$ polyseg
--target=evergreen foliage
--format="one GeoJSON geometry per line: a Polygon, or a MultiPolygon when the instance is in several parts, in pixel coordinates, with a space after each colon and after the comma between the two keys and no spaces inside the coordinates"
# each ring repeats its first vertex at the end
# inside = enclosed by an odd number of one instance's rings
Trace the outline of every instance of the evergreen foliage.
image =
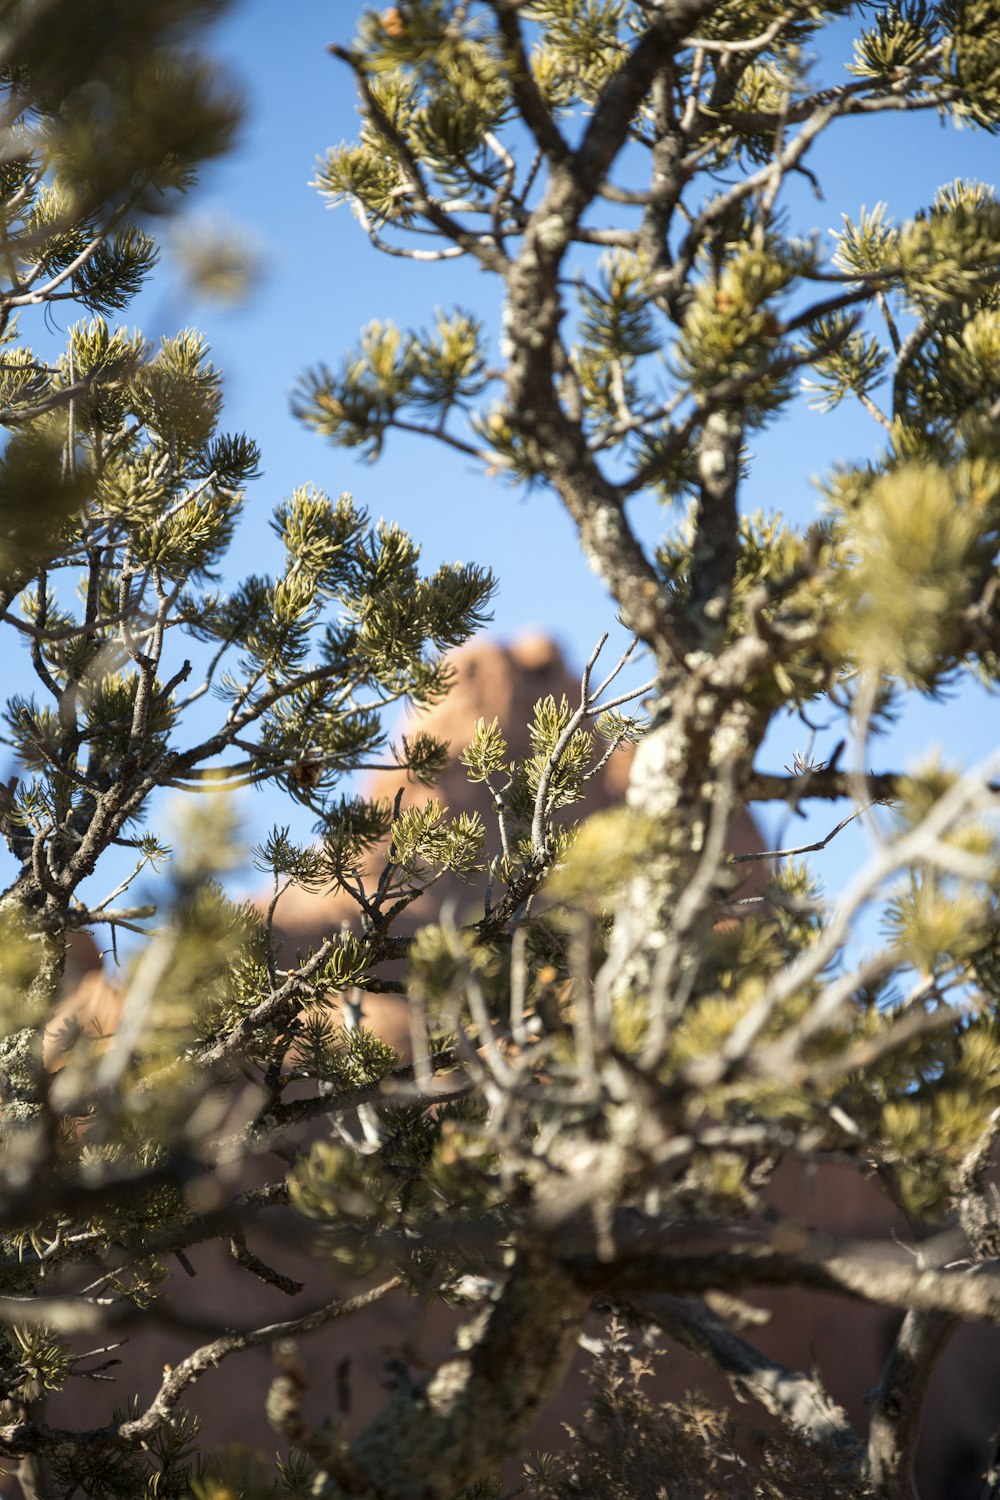
{"type": "Polygon", "coordinates": [[[495,309],[442,311],[413,332],[373,320],[342,363],[303,376],[296,407],[318,434],[376,460],[395,429],[427,434],[518,483],[552,486],[577,527],[581,547],[652,666],[642,689],[588,661],[577,701],[540,700],[522,759],[497,718],[470,726],[462,763],[492,794],[496,819],[344,794],[347,774],[380,763],[434,783],[446,749],[424,733],[390,746],[382,711],[448,691],[447,653],[486,621],[493,579],[477,565],[423,567],[415,540],[356,504],[303,486],[275,511],[274,573],[223,586],[219,576],[258,457],[252,438],[223,430],[220,376],[195,330],[150,343],[114,322],[157,263],[151,219],[232,136],[236,102],[183,39],[219,7],[206,2],[43,4],[7,4],[0,309],[0,623],[28,656],[36,687],[8,697],[2,722],[20,769],[0,794],[0,827],[18,871],[0,900],[0,1452],[31,1496],[304,1495],[400,1500],[487,1496],[914,1496],[914,1450],[929,1371],[960,1318],[1000,1322],[1000,1218],[989,1180],[1000,1123],[998,766],[849,770],[804,751],[781,776],[757,764],[767,731],[782,714],[840,724],[861,768],[906,694],[938,699],[963,674],[995,686],[1000,672],[1000,206],[988,185],[955,181],[910,223],[877,209],[844,218],[835,256],[788,226],[782,191],[817,138],[847,116],[925,110],[972,129],[1000,128],[1000,15],[986,2],[857,6],[784,0],[409,0],[363,15],[352,46],[331,48],[359,85],[361,132],[322,158],[316,184],[392,256],[471,257],[501,284],[495,309]],[[92,1369],[78,1349],[157,1318],[184,1320],[173,1260],[209,1238],[229,1245],[235,1269],[294,1298],[284,1324],[221,1329],[163,1375],[157,1393],[86,1429],[50,1423],[48,1402],[92,1369]],[[334,1409],[314,1428],[293,1339],[399,1290],[469,1312],[451,1359],[397,1379],[378,1416],[349,1439],[334,1409]],[[906,1312],[861,1434],[811,1371],[789,1370],[755,1348],[737,1293],[775,1285],[820,1289],[906,1312]],[[858,400],[877,424],[879,457],[830,474],[813,525],[741,511],[752,434],[781,417],[803,382],[823,409],[858,400]],[[727,831],[747,803],[848,803],[878,834],[872,859],[837,902],[822,897],[813,866],[777,854],[767,896],[745,897],[727,831]],[[783,1216],[768,1194],[784,1161],[875,1168],[913,1243],[840,1241],[783,1216]],[[202,1448],[183,1396],[214,1365],[280,1338],[267,1414],[283,1449],[277,1465],[202,1448]],[[73,933],[137,934],[112,1035],[48,1031],[73,933]],[[317,839],[302,846],[278,823],[255,855],[274,885],[267,910],[233,905],[221,881],[241,857],[224,790],[260,783],[310,810],[317,839]],[[566,1455],[529,1457],[512,1493],[498,1472],[560,1383],[591,1311],[609,1308],[589,1405],[566,1455]],[[662,1404],[641,1387],[654,1329],[694,1350],[779,1424],[771,1445],[698,1397],[662,1404]],[[359,921],[290,960],[274,936],[290,883],[351,894],[359,921]],[[467,926],[449,908],[407,937],[398,918],[445,875],[479,880],[486,897],[467,926]],[[16,318],[64,299],[80,308],[59,361],[37,360],[16,318]],[[407,995],[414,1055],[407,1063],[364,1026],[364,994],[407,995]],[[317,1279],[305,1289],[247,1243],[272,1221],[314,1251],[317,1279]],[[627,806],[587,819],[587,785],[623,743],[635,743],[627,806]],[[807,63],[831,24],[851,19],[858,35],[846,81],[807,63]],[[631,522],[630,497],[649,489],[663,500],[663,536],[647,547],[631,522]],[[363,1280],[356,1295],[316,1303],[329,1263],[363,1280]],[[112,849],[134,856],[128,879],[94,896],[112,849]],[[157,829],[166,788],[182,793],[172,848],[157,829]],[[855,924],[879,911],[880,943],[859,955],[855,924]],[[141,874],[150,900],[123,899],[141,874]]]}

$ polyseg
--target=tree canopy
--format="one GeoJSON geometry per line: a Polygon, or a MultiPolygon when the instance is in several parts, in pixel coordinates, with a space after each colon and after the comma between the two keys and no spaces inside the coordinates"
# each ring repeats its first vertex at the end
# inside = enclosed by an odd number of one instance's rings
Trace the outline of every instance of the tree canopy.
{"type": "Polygon", "coordinates": [[[418,542],[351,499],[303,485],[276,509],[274,573],[233,582],[221,571],[258,458],[252,437],[224,431],[219,372],[190,328],[153,344],[111,321],[156,266],[155,219],[233,133],[238,103],[189,43],[215,4],[6,6],[0,393],[0,625],[29,660],[36,688],[8,697],[3,719],[18,771],[0,792],[0,828],[19,870],[0,900],[2,1374],[0,1450],[30,1494],[283,1494],[392,1500],[663,1495],[916,1498],[915,1449],[929,1375],[960,1320],[1000,1321],[999,1216],[991,1174],[1000,1119],[999,763],[883,765],[878,733],[911,700],[1000,676],[1000,204],[991,185],[957,179],[907,223],[848,204],[835,250],[796,227],[786,201],[817,140],[849,118],[929,111],[971,130],[1000,129],[1000,14],[984,1],[874,6],[767,0],[399,0],[329,49],[359,90],[360,133],[322,157],[315,184],[389,257],[474,260],[485,273],[481,307],[445,309],[409,330],[373,320],[354,349],[301,377],[295,410],[320,436],[375,460],[397,429],[452,447],[510,484],[554,490],[649,671],[634,690],[594,650],[575,701],[540,700],[523,756],[498,718],[470,725],[462,763],[490,792],[495,818],[349,793],[344,778],[375,763],[433,783],[447,748],[422,732],[390,742],[383,711],[447,693],[450,651],[485,623],[494,582],[486,566],[421,564],[418,542]],[[371,1423],[348,1433],[332,1400],[315,1426],[291,1340],[397,1289],[466,1311],[453,1356],[399,1378],[371,1423]],[[745,1297],[769,1286],[811,1288],[898,1310],[903,1317],[861,1432],[812,1370],[790,1370],[756,1349],[745,1297]],[[832,470],[807,525],[742,504],[754,432],[784,419],[803,382],[824,409],[859,401],[879,432],[878,457],[832,470]],[[46,1402],[90,1372],[78,1348],[157,1319],[191,1331],[191,1351],[152,1396],[87,1427],[50,1422],[46,1402]],[[267,1413],[283,1453],[272,1476],[200,1448],[184,1392],[222,1361],[280,1337],[267,1413]],[[862,1241],[817,1232],[778,1206],[771,1189],[785,1162],[873,1171],[906,1230],[862,1241]],[[811,846],[732,856],[728,830],[750,803],[799,808],[828,804],[831,832],[864,818],[872,855],[837,900],[824,898],[811,846]],[[289,1294],[282,1325],[196,1328],[171,1268],[208,1239],[230,1246],[235,1270],[289,1294]],[[42,1052],[74,933],[130,934],[116,1027],[102,1038],[68,1028],[42,1052]],[[658,1404],[638,1384],[651,1327],[695,1351],[778,1424],[767,1445],[696,1399],[658,1404]],[[253,783],[309,809],[316,840],[300,844],[280,820],[255,854],[272,899],[235,906],[223,878],[241,854],[225,790],[253,783]],[[530,1456],[512,1491],[501,1470],[562,1381],[582,1335],[596,1351],[592,1407],[566,1454],[530,1456]],[[350,893],[358,921],[293,956],[278,941],[289,884],[350,893]],[[59,361],[36,359],[16,320],[63,299],[81,306],[59,361]],[[404,1060],[364,1024],[366,995],[406,994],[413,1054],[404,1060]],[[316,1277],[304,1288],[251,1248],[258,1225],[313,1246],[316,1277]],[[634,744],[626,805],[587,817],[587,784],[621,746],[634,744]],[[447,874],[468,881],[469,903],[402,934],[400,919],[447,874]],[[766,736],[797,715],[807,747],[782,774],[766,769],[766,736]],[[825,37],[850,23],[857,32],[847,76],[823,65],[825,37]],[[108,894],[92,894],[111,853],[127,849],[135,866],[108,894]],[[322,1301],[331,1262],[358,1278],[358,1295],[322,1301]],[[632,517],[640,493],[663,502],[653,541],[632,517]],[[170,846],[155,799],[168,787],[181,794],[170,846]],[[770,867],[767,894],[746,894],[747,863],[770,867]]]}

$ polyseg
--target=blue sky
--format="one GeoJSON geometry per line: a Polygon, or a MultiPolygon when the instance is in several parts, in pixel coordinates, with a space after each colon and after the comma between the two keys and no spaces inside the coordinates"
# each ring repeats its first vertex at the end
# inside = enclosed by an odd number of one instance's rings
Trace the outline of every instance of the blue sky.
{"type": "MultiPolygon", "coordinates": [[[[272,507],[296,485],[311,481],[335,494],[348,489],[370,510],[404,524],[423,545],[427,567],[458,559],[490,565],[500,578],[493,629],[504,638],[538,625],[557,636],[574,662],[581,662],[602,629],[616,630],[613,607],[579,555],[573,532],[554,497],[541,493],[525,497],[477,472],[467,460],[420,439],[393,435],[381,460],[372,467],[310,433],[290,415],[289,395],[303,369],[322,360],[334,366],[372,318],[427,325],[436,306],[462,303],[493,321],[499,302],[499,285],[462,261],[420,267],[373,251],[347,209],[330,210],[309,184],[318,154],[356,131],[355,98],[350,74],[325,50],[331,41],[349,42],[360,7],[350,0],[298,0],[280,7],[271,0],[243,0],[215,30],[212,48],[243,83],[250,111],[237,151],[208,171],[190,206],[191,221],[237,226],[262,258],[266,273],[246,304],[228,311],[184,297],[167,264],[128,316],[152,338],[191,322],[206,332],[226,382],[225,427],[247,430],[262,446],[264,477],[253,486],[233,558],[233,576],[269,567],[267,523],[272,507]]],[[[954,130],[929,115],[847,121],[808,157],[824,191],[821,202],[804,183],[788,198],[796,232],[838,228],[841,215],[884,200],[897,218],[928,203],[938,185],[959,175],[997,181],[998,141],[980,132],[954,130]]],[[[845,405],[830,416],[811,412],[803,401],[754,443],[755,461],[744,499],[749,508],[781,509],[800,521],[816,506],[812,480],[837,462],[877,452],[880,432],[863,412],[845,405]]],[[[887,765],[911,759],[935,741],[954,759],[975,759],[996,742],[997,702],[969,690],[940,710],[917,705],[881,752],[887,765]]],[[[821,77],[841,78],[849,28],[839,27],[824,53],[821,77]]],[[[764,759],[775,770],[805,738],[801,728],[790,724],[764,759]]],[[[254,838],[278,812],[255,796],[247,807],[254,838]]],[[[643,529],[651,532],[657,516],[639,506],[643,529]]],[[[849,845],[831,868],[850,863],[849,845]]]]}

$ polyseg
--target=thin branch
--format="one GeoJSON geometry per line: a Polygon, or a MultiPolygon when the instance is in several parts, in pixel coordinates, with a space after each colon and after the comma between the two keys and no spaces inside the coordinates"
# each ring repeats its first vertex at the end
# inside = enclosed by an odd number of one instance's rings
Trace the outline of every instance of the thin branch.
{"type": "Polygon", "coordinates": [[[277,1271],[262,1260],[247,1246],[245,1234],[241,1227],[233,1231],[230,1241],[230,1253],[236,1263],[256,1276],[263,1282],[276,1288],[289,1296],[298,1295],[304,1288],[304,1283],[287,1276],[277,1271]]]}
{"type": "Polygon", "coordinates": [[[817,852],[825,848],[841,831],[874,806],[882,804],[882,799],[872,799],[863,806],[854,810],[821,839],[815,842],[785,849],[763,851],[729,856],[733,864],[788,858],[811,852],[817,852]]]}
{"type": "Polygon", "coordinates": [[[933,1369],[959,1324],[958,1316],[936,1311],[908,1311],[895,1339],[878,1385],[868,1398],[871,1412],[868,1446],[868,1474],[873,1487],[888,1500],[921,1500],[915,1471],[916,1451],[924,1405],[933,1369]]]}
{"type": "Polygon", "coordinates": [[[515,0],[489,0],[490,7],[496,16],[498,31],[508,62],[510,84],[519,114],[531,133],[542,156],[550,161],[563,162],[570,157],[570,147],[563,137],[535,79],[516,12],[520,7],[515,0]]]}
{"type": "Polygon", "coordinates": [[[771,43],[794,18],[794,11],[788,11],[777,18],[762,32],[752,38],[740,41],[729,41],[692,37],[686,38],[682,45],[686,48],[730,55],[759,50],[771,43]]]}
{"type": "Polygon", "coordinates": [[[768,1358],[747,1341],[735,1334],[718,1315],[699,1300],[667,1294],[651,1294],[629,1298],[627,1304],[643,1317],[652,1321],[683,1345],[725,1375],[738,1399],[752,1397],[793,1432],[804,1435],[810,1443],[842,1453],[856,1453],[861,1447],[845,1410],[832,1400],[817,1378],[768,1358]]]}
{"type": "MultiPolygon", "coordinates": [[[[748,780],[747,800],[751,802],[787,801],[794,805],[804,800],[832,801],[852,797],[852,779],[849,773],[830,767],[808,768],[800,774],[784,776],[779,773],[752,771],[748,780]]],[[[905,778],[905,773],[890,771],[881,773],[869,772],[865,781],[875,803],[888,804],[898,799],[900,787],[905,778]]]]}
{"type": "Polygon", "coordinates": [[[427,250],[411,247],[394,245],[379,234],[372,221],[362,200],[356,195],[352,195],[351,200],[357,219],[373,247],[379,251],[390,256],[420,262],[438,262],[461,257],[469,253],[468,248],[461,245],[453,245],[434,250],[427,250]]]}
{"type": "Polygon", "coordinates": [[[579,704],[566,723],[545,763],[540,776],[534,805],[531,834],[533,859],[540,865],[547,859],[549,847],[548,821],[552,810],[549,795],[553,777],[573,736],[587,718],[647,694],[656,684],[655,679],[602,704],[598,700],[605,687],[610,684],[626,664],[637,643],[635,637],[596,692],[591,693],[590,676],[608,636],[604,631],[583,669],[581,680],[579,704]]]}
{"type": "Polygon", "coordinates": [[[335,1300],[301,1317],[256,1328],[247,1332],[226,1334],[203,1346],[167,1372],[155,1397],[140,1417],[88,1432],[64,1431],[33,1422],[10,1423],[0,1427],[0,1450],[14,1454],[50,1451],[60,1443],[68,1443],[77,1451],[127,1450],[144,1445],[169,1422],[183,1392],[209,1370],[233,1353],[312,1331],[330,1321],[363,1310],[400,1285],[400,1277],[394,1277],[353,1298],[335,1300]]]}
{"type": "Polygon", "coordinates": [[[327,49],[333,56],[346,63],[353,71],[365,111],[372,124],[403,168],[414,188],[413,203],[445,237],[473,254],[489,269],[502,270],[507,258],[491,238],[468,230],[443,208],[443,204],[430,192],[420,163],[403,135],[384,110],[372,89],[363,65],[357,55],[336,44],[331,44],[327,49]]]}

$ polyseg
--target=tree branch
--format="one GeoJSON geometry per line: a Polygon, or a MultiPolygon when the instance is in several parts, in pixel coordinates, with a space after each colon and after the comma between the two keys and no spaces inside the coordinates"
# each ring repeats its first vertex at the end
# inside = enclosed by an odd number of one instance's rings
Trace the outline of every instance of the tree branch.
{"type": "Polygon", "coordinates": [[[723,1320],[700,1300],[667,1294],[650,1294],[627,1299],[627,1304],[725,1375],[738,1398],[752,1397],[793,1431],[802,1434],[816,1446],[828,1446],[842,1453],[861,1448],[845,1411],[831,1399],[817,1379],[770,1359],[732,1331],[723,1320]]]}
{"type": "MultiPolygon", "coordinates": [[[[684,1295],[752,1286],[801,1286],[908,1311],[943,1313],[959,1319],[1000,1323],[1000,1267],[995,1263],[962,1269],[917,1266],[908,1248],[882,1241],[839,1241],[785,1221],[761,1231],[735,1224],[659,1226],[650,1230],[616,1234],[611,1254],[580,1246],[587,1229],[576,1219],[560,1227],[559,1246],[552,1249],[562,1268],[582,1288],[596,1296],[667,1291],[684,1295]]],[[[945,1234],[950,1259],[954,1249],[954,1236],[945,1234]]]]}
{"type": "Polygon", "coordinates": [[[871,1414],[868,1447],[868,1468],[870,1480],[883,1500],[921,1500],[914,1469],[922,1412],[933,1368],[959,1323],[959,1317],[937,1311],[909,1311],[904,1319],[883,1370],[879,1384],[870,1397],[871,1414]]]}
{"type": "Polygon", "coordinates": [[[423,1500],[451,1500],[457,1489],[504,1460],[562,1380],[590,1301],[541,1249],[522,1246],[504,1288],[472,1350],[442,1365],[433,1376],[415,1387],[397,1392],[347,1453],[351,1468],[360,1472],[379,1500],[408,1500],[419,1493],[423,1500]]]}

